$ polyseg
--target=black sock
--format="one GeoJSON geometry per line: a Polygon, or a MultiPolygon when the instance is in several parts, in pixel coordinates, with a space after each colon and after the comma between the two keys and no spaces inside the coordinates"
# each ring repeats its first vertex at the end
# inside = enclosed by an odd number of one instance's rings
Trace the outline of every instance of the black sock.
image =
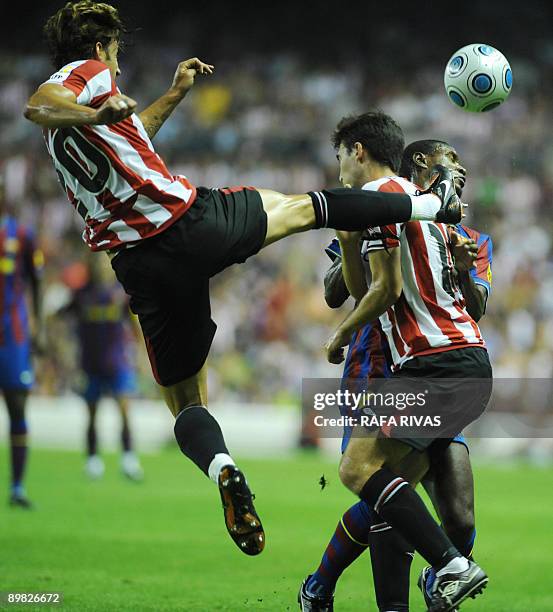
{"type": "Polygon", "coordinates": [[[215,455],[219,453],[229,454],[225,443],[222,431],[218,423],[204,406],[192,406],[181,411],[176,419],[174,430],[176,439],[182,452],[190,459],[207,475],[209,466],[215,455]]]}
{"type": "Polygon", "coordinates": [[[11,428],[10,442],[12,477],[12,487],[16,488],[22,486],[28,454],[27,437],[27,430],[25,422],[23,420],[19,429],[15,428],[13,422],[11,428]]]}
{"type": "Polygon", "coordinates": [[[90,421],[87,430],[87,452],[89,456],[97,454],[97,437],[95,424],[90,421]]]}
{"type": "Polygon", "coordinates": [[[412,206],[410,196],[404,194],[344,188],[338,188],[309,193],[314,207],[317,228],[329,227],[339,230],[362,230],[371,227],[407,221],[411,220],[412,206]]]}
{"type": "Polygon", "coordinates": [[[439,525],[435,521],[429,512],[421,498],[407,482],[387,468],[381,468],[368,479],[359,495],[370,506],[390,525],[395,528],[437,571],[454,558],[460,555],[439,525]]]}
{"type": "Polygon", "coordinates": [[[129,426],[127,421],[124,421],[121,431],[121,442],[123,451],[127,452],[132,450],[132,444],[130,430],[129,426]]]}
{"type": "Polygon", "coordinates": [[[371,562],[376,599],[378,607],[381,612],[393,610],[399,612],[408,612],[409,605],[410,569],[414,554],[413,548],[397,531],[385,523],[372,525],[369,538],[371,562]]]}

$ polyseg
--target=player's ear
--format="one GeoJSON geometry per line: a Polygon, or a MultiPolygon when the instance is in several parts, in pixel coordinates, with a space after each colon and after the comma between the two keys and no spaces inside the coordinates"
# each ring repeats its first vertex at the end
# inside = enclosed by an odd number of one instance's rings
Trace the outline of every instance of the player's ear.
{"type": "Polygon", "coordinates": [[[95,43],[94,52],[94,58],[98,60],[103,60],[102,53],[105,57],[105,51],[103,46],[101,42],[97,42],[95,43]]]}
{"type": "Polygon", "coordinates": [[[360,162],[363,161],[363,157],[364,151],[363,145],[359,142],[355,142],[354,144],[355,156],[356,160],[360,162]]]}
{"type": "Polygon", "coordinates": [[[425,154],[421,152],[415,152],[412,158],[415,165],[419,168],[429,169],[428,168],[428,163],[425,154]]]}

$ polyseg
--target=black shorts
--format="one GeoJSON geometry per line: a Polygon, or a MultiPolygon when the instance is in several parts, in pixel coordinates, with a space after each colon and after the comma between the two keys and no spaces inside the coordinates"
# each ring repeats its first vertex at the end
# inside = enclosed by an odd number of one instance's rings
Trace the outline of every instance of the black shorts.
{"type": "Polygon", "coordinates": [[[436,428],[436,436],[432,437],[432,431],[425,427],[423,437],[394,436],[393,429],[387,437],[396,437],[410,446],[420,451],[428,450],[438,452],[447,446],[463,429],[480,416],[485,411],[492,392],[492,370],[487,351],[480,347],[466,347],[414,358],[406,362],[401,369],[393,374],[393,378],[405,384],[405,388],[413,392],[420,391],[429,395],[424,411],[440,417],[444,427],[436,428]]]}
{"type": "Polygon", "coordinates": [[[267,217],[258,191],[250,187],[235,187],[227,189],[210,189],[199,187],[195,201],[187,212],[164,232],[134,247],[123,250],[112,259],[112,265],[117,277],[130,297],[130,309],[138,316],[145,340],[154,376],[159,385],[168,386],[192,376],[202,368],[209,352],[216,328],[211,316],[209,289],[209,278],[234,263],[241,263],[261,249],[267,233],[267,217]]]}

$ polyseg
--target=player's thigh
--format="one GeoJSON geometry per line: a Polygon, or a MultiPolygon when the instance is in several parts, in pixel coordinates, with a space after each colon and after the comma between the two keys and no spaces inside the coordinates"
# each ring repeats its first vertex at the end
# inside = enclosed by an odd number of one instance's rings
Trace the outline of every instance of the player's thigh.
{"type": "Polygon", "coordinates": [[[183,409],[193,406],[207,406],[207,364],[204,364],[202,368],[194,375],[170,386],[160,386],[160,390],[167,405],[175,418],[183,409]]]}
{"type": "Polygon", "coordinates": [[[468,522],[473,523],[474,517],[474,481],[468,448],[462,443],[452,443],[433,459],[433,479],[434,483],[432,500],[441,519],[445,523],[451,523],[458,525],[468,522]]]}
{"type": "Polygon", "coordinates": [[[311,199],[307,194],[295,195],[287,195],[274,191],[262,189],[258,190],[262,200],[264,210],[267,215],[267,233],[263,247],[267,246],[291,234],[312,229],[315,225],[315,215],[311,199]]]}
{"type": "Polygon", "coordinates": [[[123,268],[120,263],[114,267],[120,281],[129,295],[131,310],[138,316],[154,377],[161,387],[172,387],[193,378],[202,368],[209,352],[216,328],[211,318],[211,313],[208,277],[197,273],[193,264],[180,254],[170,255],[153,249],[143,251],[134,266],[123,268]]]}
{"type": "Polygon", "coordinates": [[[340,465],[340,477],[345,486],[355,492],[359,492],[367,480],[385,464],[394,465],[399,464],[412,450],[409,446],[397,440],[386,438],[353,435],[342,457],[340,465]]]}

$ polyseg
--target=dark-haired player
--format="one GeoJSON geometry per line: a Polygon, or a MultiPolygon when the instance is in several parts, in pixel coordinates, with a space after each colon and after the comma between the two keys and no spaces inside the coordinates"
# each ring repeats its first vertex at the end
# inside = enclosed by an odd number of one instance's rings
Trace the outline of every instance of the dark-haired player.
{"type": "MultiPolygon", "coordinates": [[[[489,379],[491,371],[478,326],[464,310],[462,296],[450,274],[454,264],[448,252],[449,236],[446,225],[410,223],[374,230],[367,242],[365,252],[371,268],[372,281],[367,291],[365,271],[359,252],[360,233],[340,233],[344,278],[349,292],[357,300],[357,306],[328,341],[326,347],[329,362],[338,363],[343,360],[342,347],[368,323],[381,317],[382,329],[387,335],[395,377],[412,371],[412,376],[478,378],[489,379]]],[[[432,438],[397,438],[386,431],[376,438],[363,435],[351,437],[345,449],[340,467],[340,476],[343,483],[366,503],[365,529],[363,542],[367,542],[367,520],[373,531],[393,531],[401,541],[398,547],[417,550],[435,568],[437,576],[433,586],[429,610],[452,610],[468,596],[479,593],[488,581],[482,569],[462,555],[433,520],[409,482],[415,483],[426,473],[425,452],[433,442],[432,438]]],[[[414,191],[418,188],[408,181],[397,177],[403,150],[403,135],[398,125],[394,140],[380,139],[378,114],[368,113],[362,116],[345,118],[337,127],[334,138],[340,164],[340,178],[343,183],[358,187],[396,191],[414,191]]],[[[304,610],[332,609],[331,598],[323,608],[312,607],[305,590],[314,584],[303,584],[300,593],[300,603],[304,610]]],[[[490,385],[486,385],[482,395],[476,398],[477,413],[485,409],[490,385]]],[[[457,414],[466,414],[463,396],[453,408],[457,414]]],[[[465,175],[460,164],[451,162],[456,174],[465,175]]],[[[380,609],[397,610],[393,601],[392,606],[380,609]]]]}
{"type": "MultiPolygon", "coordinates": [[[[343,571],[370,546],[377,601],[381,612],[389,610],[409,610],[409,577],[411,561],[411,548],[387,526],[374,525],[369,534],[367,526],[371,521],[371,509],[363,502],[358,502],[344,513],[324,553],[319,567],[307,580],[300,595],[305,600],[303,609],[324,612],[332,609],[334,588],[343,571]]],[[[473,477],[466,442],[463,436],[459,434],[447,448],[432,456],[431,469],[422,481],[434,504],[446,532],[463,555],[470,557],[475,538],[473,477]]],[[[483,316],[491,284],[492,243],[490,237],[458,223],[454,230],[452,247],[456,273],[469,313],[476,322],[483,316]]],[[[391,376],[391,359],[389,345],[378,321],[365,326],[352,336],[344,365],[343,378],[345,385],[349,379],[371,379],[391,376]]],[[[399,175],[422,187],[430,183],[433,166],[441,164],[460,171],[457,183],[459,196],[465,181],[464,169],[459,168],[457,151],[446,142],[434,140],[423,140],[409,144],[403,152],[399,175]]],[[[333,263],[325,277],[325,299],[331,308],[340,307],[350,295],[343,278],[340,243],[335,238],[326,250],[333,263]]],[[[422,574],[421,586],[426,593],[432,587],[433,571],[427,567],[422,574]]],[[[343,451],[347,444],[351,430],[346,430],[342,444],[343,451]]],[[[369,181],[373,175],[367,167],[365,178],[369,181]]],[[[367,163],[360,160],[361,168],[367,163]]]]}
{"type": "Polygon", "coordinates": [[[9,503],[13,506],[26,509],[31,508],[31,503],[27,497],[23,482],[28,454],[27,435],[28,431],[25,413],[26,401],[34,379],[31,357],[31,344],[40,349],[43,342],[43,330],[41,276],[44,256],[37,246],[33,232],[7,213],[4,196],[4,183],[0,176],[0,385],[8,411],[10,426],[11,484],[9,503]],[[31,293],[34,319],[33,340],[30,335],[28,309],[25,295],[28,289],[31,293]]]}
{"type": "Polygon", "coordinates": [[[180,63],[168,91],[138,115],[135,101],[120,93],[114,81],[119,74],[118,51],[124,27],[117,10],[109,4],[85,0],[66,4],[46,22],[45,31],[56,71],[29,99],[24,116],[43,127],[47,148],[69,200],[85,221],[84,240],[93,251],[108,250],[117,276],[131,298],[131,308],[139,316],[154,375],[175,418],[175,435],[182,451],[219,485],[228,532],[244,553],[257,554],[264,548],[264,534],[244,476],[230,457],[219,425],[207,410],[206,360],[216,327],[210,316],[209,278],[230,265],[243,261],[271,243],[297,232],[323,227],[350,230],[412,219],[461,220],[461,205],[448,178],[437,183],[433,193],[417,197],[338,189],[291,196],[245,186],[225,189],[196,188],[185,176],[172,176],[150,141],[193,85],[196,75],[211,75],[214,67],[195,58],[180,63]]]}

